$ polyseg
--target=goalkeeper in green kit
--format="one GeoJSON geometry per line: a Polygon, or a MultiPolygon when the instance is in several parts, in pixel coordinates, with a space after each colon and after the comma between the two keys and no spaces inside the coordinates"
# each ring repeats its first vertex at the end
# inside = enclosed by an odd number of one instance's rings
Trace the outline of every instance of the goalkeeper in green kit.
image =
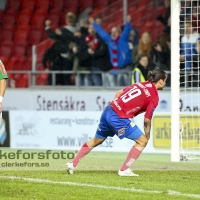
{"type": "Polygon", "coordinates": [[[0,59],[0,118],[2,118],[2,104],[4,95],[6,88],[6,79],[8,79],[8,76],[6,71],[4,65],[0,59]]]}

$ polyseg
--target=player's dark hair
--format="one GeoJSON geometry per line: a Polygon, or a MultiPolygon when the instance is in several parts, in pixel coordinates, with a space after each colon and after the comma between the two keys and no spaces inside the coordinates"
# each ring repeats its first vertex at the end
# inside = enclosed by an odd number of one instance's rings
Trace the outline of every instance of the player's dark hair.
{"type": "Polygon", "coordinates": [[[167,77],[167,75],[165,71],[160,69],[155,69],[152,71],[148,72],[147,79],[147,81],[151,82],[156,83],[161,79],[161,80],[165,80],[167,77]]]}

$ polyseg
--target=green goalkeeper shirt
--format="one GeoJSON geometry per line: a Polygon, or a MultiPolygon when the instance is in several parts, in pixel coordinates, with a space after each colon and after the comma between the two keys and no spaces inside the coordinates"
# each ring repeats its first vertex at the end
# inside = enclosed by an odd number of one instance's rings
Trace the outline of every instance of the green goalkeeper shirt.
{"type": "Polygon", "coordinates": [[[0,59],[0,80],[7,79],[8,79],[8,76],[3,63],[0,59]]]}

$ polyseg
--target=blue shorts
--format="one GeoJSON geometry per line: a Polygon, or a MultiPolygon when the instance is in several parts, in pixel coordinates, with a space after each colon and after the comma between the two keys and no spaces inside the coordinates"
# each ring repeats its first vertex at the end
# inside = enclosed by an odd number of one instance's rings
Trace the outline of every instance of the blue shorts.
{"type": "Polygon", "coordinates": [[[98,138],[106,139],[108,137],[112,137],[116,134],[120,139],[123,139],[124,137],[128,138],[132,140],[136,140],[141,137],[142,133],[143,134],[141,130],[129,119],[125,118],[120,118],[114,110],[113,110],[111,105],[108,105],[103,112],[100,119],[100,122],[97,129],[95,137],[98,138]]]}

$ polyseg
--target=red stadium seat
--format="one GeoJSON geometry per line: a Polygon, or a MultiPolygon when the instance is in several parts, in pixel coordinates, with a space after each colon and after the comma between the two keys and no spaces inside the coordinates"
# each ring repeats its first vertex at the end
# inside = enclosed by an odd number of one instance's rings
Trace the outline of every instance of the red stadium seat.
{"type": "Polygon", "coordinates": [[[1,45],[10,46],[12,48],[14,44],[14,42],[9,40],[5,40],[1,42],[1,45]]]}
{"type": "Polygon", "coordinates": [[[49,39],[49,35],[48,37],[46,30],[43,30],[42,33],[42,39],[44,40],[49,39]]]}
{"type": "Polygon", "coordinates": [[[12,49],[13,48],[7,45],[1,45],[0,48],[0,56],[4,56],[5,57],[10,58],[12,49]]]}
{"type": "Polygon", "coordinates": [[[59,27],[60,25],[59,21],[60,23],[59,15],[54,14],[50,14],[45,18],[51,21],[51,28],[54,29],[59,27]]]}
{"type": "Polygon", "coordinates": [[[103,18],[106,22],[106,17],[107,19],[110,14],[110,10],[109,7],[107,7],[101,10],[101,18],[103,18]]]}
{"type": "Polygon", "coordinates": [[[18,26],[21,25],[27,24],[26,25],[30,23],[30,21],[31,15],[23,14],[20,13],[17,17],[17,18],[16,22],[18,26]]]}
{"type": "Polygon", "coordinates": [[[22,74],[18,75],[20,77],[16,79],[16,87],[19,88],[27,88],[28,86],[28,82],[29,82],[28,78],[29,78],[28,74],[23,74],[21,75],[22,74]]]}
{"type": "Polygon", "coordinates": [[[29,24],[19,24],[21,25],[17,25],[17,29],[29,31],[31,27],[29,24]]]}
{"type": "Polygon", "coordinates": [[[13,36],[13,32],[8,30],[1,30],[0,33],[0,40],[1,42],[6,41],[12,41],[13,36]]]}
{"type": "Polygon", "coordinates": [[[25,62],[23,66],[23,70],[30,70],[28,71],[32,70],[32,57],[28,57],[25,62]]]}
{"type": "MultiPolygon", "coordinates": [[[[97,17],[101,17],[99,15],[100,9],[98,8],[96,8],[92,10],[89,14],[89,16],[94,18],[95,19],[97,17]]],[[[107,18],[109,17],[108,15],[107,18]]],[[[110,11],[109,10],[109,12],[110,12],[110,11]]]]}
{"type": "Polygon", "coordinates": [[[4,13],[11,15],[17,16],[18,12],[19,11],[14,10],[10,10],[12,9],[8,10],[4,13]]]}
{"type": "Polygon", "coordinates": [[[7,64],[9,60],[8,57],[2,56],[0,56],[0,60],[2,61],[5,66],[7,65],[5,64],[7,64]]]}
{"type": "Polygon", "coordinates": [[[39,85],[48,85],[48,74],[38,74],[36,77],[36,84],[39,85]]]}
{"type": "Polygon", "coordinates": [[[56,0],[51,0],[50,3],[49,13],[59,14],[61,11],[62,13],[62,11],[64,7],[64,0],[58,0],[60,1],[56,0]]]}
{"type": "Polygon", "coordinates": [[[64,10],[61,14],[60,12],[60,22],[61,26],[67,25],[66,24],[66,12],[64,10]]]}
{"type": "Polygon", "coordinates": [[[32,16],[33,15],[33,11],[29,9],[25,9],[21,10],[19,14],[23,14],[32,16]]]}
{"type": "Polygon", "coordinates": [[[39,71],[44,71],[44,67],[42,63],[36,63],[36,69],[39,71]]]}
{"type": "Polygon", "coordinates": [[[14,66],[14,69],[12,70],[23,70],[25,62],[26,62],[27,58],[26,56],[23,56],[19,57],[14,66]]]}
{"type": "Polygon", "coordinates": [[[4,12],[4,10],[0,9],[0,22],[2,20],[2,16],[4,12]]]}
{"type": "Polygon", "coordinates": [[[13,75],[13,80],[14,78],[16,84],[17,86],[17,82],[22,78],[22,74],[17,73],[13,75]]]}
{"type": "Polygon", "coordinates": [[[115,3],[110,6],[110,13],[112,14],[118,12],[119,10],[123,10],[123,1],[116,1],[115,3]]]}
{"type": "Polygon", "coordinates": [[[166,11],[166,7],[164,6],[160,6],[156,8],[158,9],[156,10],[159,16],[160,15],[164,15],[166,11]]]}
{"type": "Polygon", "coordinates": [[[143,7],[141,6],[147,5],[149,0],[139,0],[138,3],[138,7],[143,7]]]}
{"type": "Polygon", "coordinates": [[[137,7],[136,6],[132,6],[128,8],[128,14],[131,15],[135,12],[137,12],[137,7]]]}
{"type": "MultiPolygon", "coordinates": [[[[109,4],[111,4],[111,5],[117,2],[115,1],[117,0],[109,0],[109,4]]],[[[131,0],[131,1],[132,1],[133,0],[131,0]]]]}
{"type": "MultiPolygon", "coordinates": [[[[139,0],[132,1],[134,0],[127,0],[127,2],[129,6],[136,5],[137,5],[138,1],[139,0]]],[[[110,3],[114,3],[116,1],[112,0],[109,0],[110,3]]]]}
{"type": "Polygon", "coordinates": [[[14,27],[15,23],[15,15],[8,14],[4,13],[2,16],[2,21],[1,22],[3,29],[12,29],[14,27]]]}
{"type": "Polygon", "coordinates": [[[20,58],[21,56],[25,56],[26,52],[27,48],[26,50],[26,45],[15,45],[12,50],[12,56],[15,56],[20,58]]]}
{"type": "Polygon", "coordinates": [[[10,14],[10,10],[12,13],[12,11],[16,12],[14,11],[18,12],[19,10],[21,1],[19,0],[9,0],[7,1],[6,12],[9,12],[10,14]]]}
{"type": "Polygon", "coordinates": [[[13,70],[15,71],[22,70],[23,64],[18,60],[15,64],[13,70]]]}
{"type": "Polygon", "coordinates": [[[145,28],[149,30],[147,31],[151,30],[151,29],[154,25],[155,22],[153,21],[147,21],[144,25],[145,28]]]}
{"type": "Polygon", "coordinates": [[[36,11],[41,9],[44,10],[48,11],[50,2],[50,0],[35,0],[35,5],[36,11]]]}
{"type": "Polygon", "coordinates": [[[123,20],[123,11],[118,11],[120,12],[115,13],[113,21],[115,21],[117,24],[118,22],[123,20]]]}
{"type": "Polygon", "coordinates": [[[37,10],[36,10],[34,14],[37,15],[41,15],[46,16],[48,12],[48,10],[44,9],[39,9],[37,10]]]}
{"type": "Polygon", "coordinates": [[[14,41],[15,43],[19,43],[22,42],[27,41],[28,34],[28,30],[16,29],[14,32],[14,41]]]}
{"type": "Polygon", "coordinates": [[[42,31],[41,31],[37,29],[32,29],[29,31],[28,40],[30,46],[35,45],[41,42],[42,38],[42,31]]]}
{"type": "Polygon", "coordinates": [[[106,8],[107,7],[109,3],[108,0],[95,0],[94,3],[94,7],[97,8],[101,8],[99,9],[106,8]]]}
{"type": "Polygon", "coordinates": [[[32,28],[44,28],[44,24],[45,16],[43,15],[36,15],[38,14],[34,15],[31,17],[31,24],[32,28]]]}
{"type": "Polygon", "coordinates": [[[18,57],[13,57],[15,56],[11,57],[9,61],[7,62],[6,66],[6,70],[14,70],[14,67],[17,61],[18,61],[18,57]]]}
{"type": "Polygon", "coordinates": [[[106,27],[106,31],[109,33],[110,33],[112,28],[116,26],[115,22],[111,22],[113,23],[109,23],[106,27]]]}
{"type": "Polygon", "coordinates": [[[78,0],[71,0],[73,1],[64,0],[64,10],[71,12],[74,12],[72,13],[77,14],[78,10],[78,0]]]}
{"type": "Polygon", "coordinates": [[[82,12],[88,8],[93,8],[93,0],[79,0],[79,10],[82,12]]]}
{"type": "Polygon", "coordinates": [[[133,13],[132,16],[135,22],[141,21],[144,17],[145,15],[144,16],[145,6],[143,6],[139,8],[136,10],[137,11],[133,13]]]}
{"type": "Polygon", "coordinates": [[[43,53],[54,44],[54,40],[50,39],[46,39],[48,40],[45,40],[41,43],[40,44],[37,49],[37,55],[39,55],[43,53]]]}
{"type": "Polygon", "coordinates": [[[27,9],[33,11],[35,7],[35,0],[21,0],[21,10],[27,9]]]}

